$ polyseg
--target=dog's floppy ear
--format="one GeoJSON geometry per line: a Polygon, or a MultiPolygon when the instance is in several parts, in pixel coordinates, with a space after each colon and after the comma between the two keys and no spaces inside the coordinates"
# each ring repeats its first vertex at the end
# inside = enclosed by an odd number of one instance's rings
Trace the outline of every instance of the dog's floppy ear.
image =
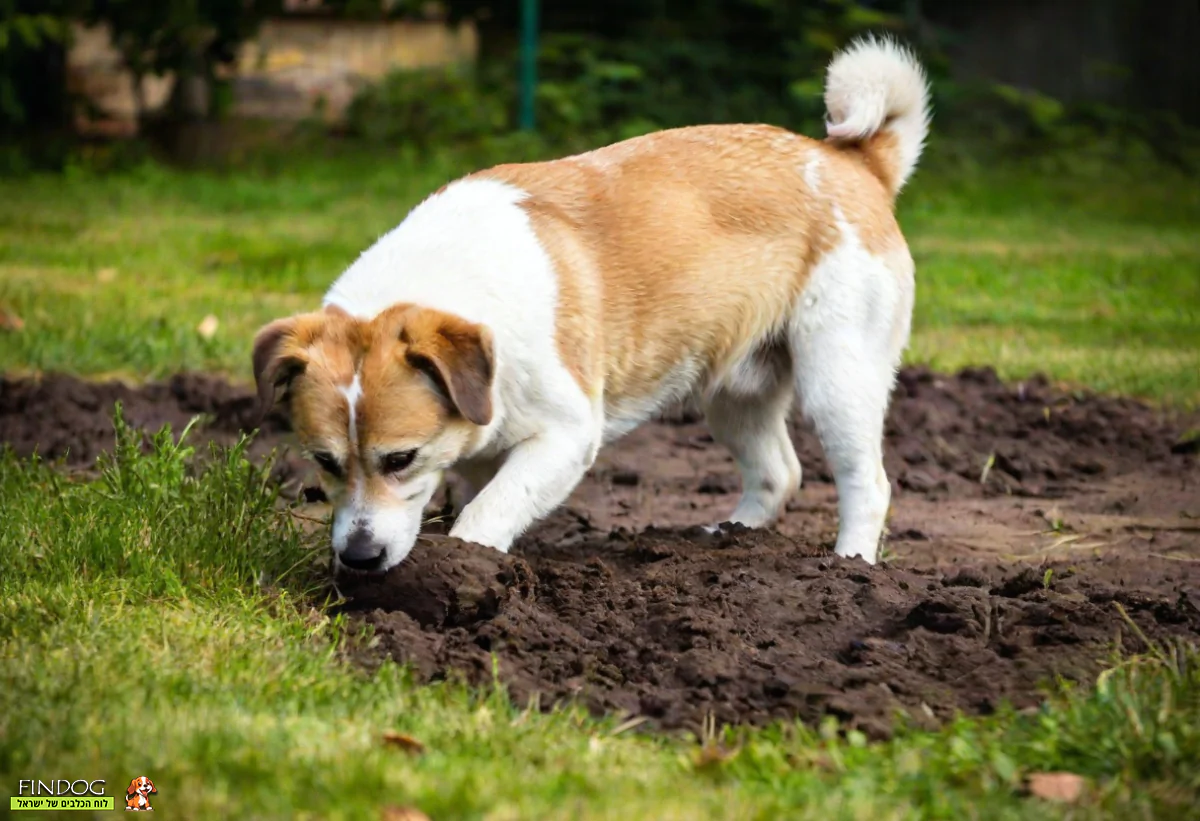
{"type": "Polygon", "coordinates": [[[128,787],[126,793],[128,797],[135,794],[137,790],[137,783],[138,779],[134,778],[130,783],[128,787]]]}
{"type": "Polygon", "coordinates": [[[298,316],[276,320],[263,327],[257,334],[253,346],[252,362],[259,403],[259,423],[274,406],[277,389],[286,385],[304,370],[307,361],[302,351],[298,350],[294,345],[297,328],[304,318],[298,316]]]}
{"type": "Polygon", "coordinates": [[[297,315],[273,321],[260,329],[254,341],[252,359],[259,404],[259,425],[274,404],[277,388],[288,385],[305,370],[309,363],[311,346],[322,338],[331,337],[355,348],[361,341],[362,326],[347,311],[329,304],[319,311],[297,315]]]}
{"type": "Polygon", "coordinates": [[[149,786],[151,794],[157,794],[157,790],[152,780],[147,777],[146,782],[149,786]]]}
{"type": "Polygon", "coordinates": [[[458,414],[474,424],[482,426],[490,422],[493,415],[491,392],[494,373],[494,352],[491,332],[485,327],[451,315],[426,309],[410,312],[400,332],[400,341],[406,345],[404,356],[409,365],[428,374],[444,393],[458,414]]]}

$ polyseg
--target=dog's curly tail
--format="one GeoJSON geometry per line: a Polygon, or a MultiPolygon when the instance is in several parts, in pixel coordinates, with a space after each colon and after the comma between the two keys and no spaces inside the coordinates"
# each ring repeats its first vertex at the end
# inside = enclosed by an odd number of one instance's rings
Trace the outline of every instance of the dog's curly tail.
{"type": "Polygon", "coordinates": [[[860,148],[869,167],[895,196],[914,171],[929,131],[930,117],[929,87],[923,68],[910,50],[889,37],[879,38],[869,35],[853,42],[834,57],[828,68],[825,87],[825,100],[828,116],[826,125],[829,141],[839,146],[860,148]]]}

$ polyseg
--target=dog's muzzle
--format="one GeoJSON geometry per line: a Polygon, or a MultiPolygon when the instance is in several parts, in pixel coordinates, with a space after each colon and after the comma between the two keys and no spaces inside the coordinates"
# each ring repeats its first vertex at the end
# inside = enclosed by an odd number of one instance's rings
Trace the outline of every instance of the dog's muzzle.
{"type": "Polygon", "coordinates": [[[351,569],[362,571],[377,571],[382,567],[386,554],[386,544],[376,539],[374,533],[365,523],[355,522],[347,536],[344,550],[338,555],[342,564],[351,569]]]}

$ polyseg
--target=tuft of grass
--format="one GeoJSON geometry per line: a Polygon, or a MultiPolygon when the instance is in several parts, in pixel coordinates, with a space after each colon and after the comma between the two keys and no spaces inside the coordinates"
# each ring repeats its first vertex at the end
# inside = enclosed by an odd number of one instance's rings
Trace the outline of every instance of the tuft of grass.
{"type": "Polygon", "coordinates": [[[404,669],[388,662],[369,672],[346,660],[372,640],[312,599],[320,549],[289,514],[262,466],[246,461],[244,444],[199,455],[164,429],[144,452],[117,413],[118,448],[89,477],[67,476],[53,466],[0,453],[0,739],[0,785],[38,777],[105,778],[112,795],[136,775],[149,774],[159,788],[154,807],[177,818],[374,818],[388,805],[415,805],[433,818],[713,819],[1017,819],[1186,817],[1200,800],[1200,652],[1183,646],[1162,648],[1142,659],[1122,660],[1092,688],[1061,689],[1035,714],[1002,713],[987,719],[960,719],[935,732],[904,726],[892,741],[874,744],[831,721],[815,729],[788,722],[761,729],[708,727],[698,736],[653,736],[617,716],[599,721],[568,705],[546,713],[513,705],[499,685],[479,693],[451,683],[415,687],[404,669]],[[1024,782],[1031,773],[1060,770],[1080,774],[1089,784],[1078,805],[1059,805],[1025,795],[1024,782]],[[388,732],[413,740],[405,749],[384,739],[388,732]]]}
{"type": "MultiPolygon", "coordinates": [[[[421,157],[408,150],[388,154],[289,158],[289,163],[232,172],[177,171],[150,164],[112,175],[84,172],[0,181],[0,308],[24,319],[23,332],[0,332],[0,372],[54,371],[142,378],[188,369],[218,371],[246,381],[249,342],[255,330],[273,317],[313,307],[335,277],[425,195],[465,172],[509,157],[474,156],[448,151],[421,157]],[[211,339],[197,332],[198,324],[211,313],[221,324],[211,339]]],[[[1182,172],[1140,161],[1121,166],[983,168],[939,157],[935,150],[899,201],[900,218],[917,262],[918,292],[909,361],[946,369],[992,363],[1006,379],[1043,371],[1063,383],[1140,396],[1187,408],[1200,405],[1200,186],[1182,172]]]]}

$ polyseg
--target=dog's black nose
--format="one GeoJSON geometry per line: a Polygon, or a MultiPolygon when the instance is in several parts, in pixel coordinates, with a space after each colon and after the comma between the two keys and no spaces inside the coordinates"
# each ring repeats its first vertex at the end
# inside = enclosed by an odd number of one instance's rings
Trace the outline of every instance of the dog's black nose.
{"type": "Polygon", "coordinates": [[[339,556],[341,563],[352,569],[366,571],[376,570],[382,565],[385,554],[385,546],[375,540],[373,534],[370,529],[364,526],[357,526],[349,533],[345,549],[339,556]]]}

